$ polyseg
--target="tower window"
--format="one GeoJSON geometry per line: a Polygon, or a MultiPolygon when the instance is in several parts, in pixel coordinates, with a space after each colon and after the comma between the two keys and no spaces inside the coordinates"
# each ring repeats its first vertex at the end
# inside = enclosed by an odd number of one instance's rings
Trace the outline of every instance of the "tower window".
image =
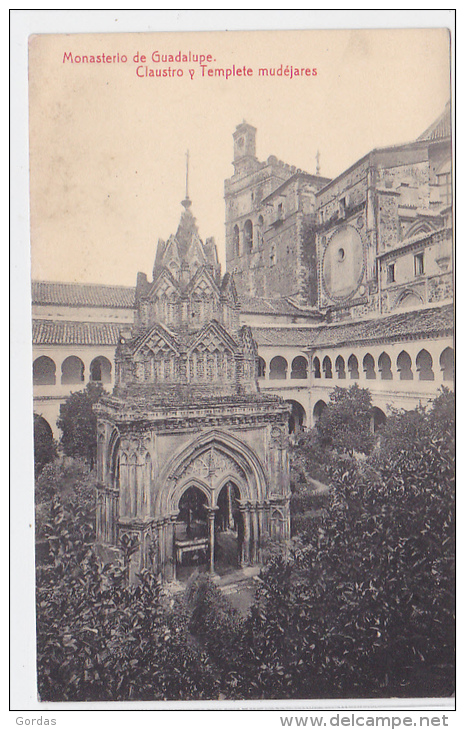
{"type": "Polygon", "coordinates": [[[393,262],[392,264],[388,264],[387,269],[387,283],[394,283],[395,281],[395,265],[393,262]]]}
{"type": "Polygon", "coordinates": [[[347,197],[344,197],[339,200],[339,215],[341,218],[345,218],[348,205],[348,201],[347,197]]]}
{"type": "Polygon", "coordinates": [[[278,220],[283,220],[284,218],[284,216],[283,203],[279,203],[278,206],[278,220]]]}
{"type": "Polygon", "coordinates": [[[424,274],[425,273],[424,268],[424,253],[419,253],[414,256],[414,268],[415,276],[420,276],[424,274]]]}
{"type": "Polygon", "coordinates": [[[244,243],[247,251],[251,252],[253,248],[253,225],[251,220],[246,220],[244,227],[244,243]]]}
{"type": "Polygon", "coordinates": [[[234,255],[235,257],[239,257],[240,253],[240,249],[239,242],[240,239],[239,228],[236,224],[233,230],[233,243],[234,255]]]}

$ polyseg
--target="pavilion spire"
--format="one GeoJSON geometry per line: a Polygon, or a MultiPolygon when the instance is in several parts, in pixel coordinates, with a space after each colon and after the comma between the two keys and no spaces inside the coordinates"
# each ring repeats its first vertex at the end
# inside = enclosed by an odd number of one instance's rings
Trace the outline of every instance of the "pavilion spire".
{"type": "Polygon", "coordinates": [[[189,197],[189,192],[188,188],[189,180],[189,150],[187,150],[186,153],[186,193],[185,198],[182,202],[182,204],[187,211],[190,206],[191,206],[192,202],[189,197]]]}

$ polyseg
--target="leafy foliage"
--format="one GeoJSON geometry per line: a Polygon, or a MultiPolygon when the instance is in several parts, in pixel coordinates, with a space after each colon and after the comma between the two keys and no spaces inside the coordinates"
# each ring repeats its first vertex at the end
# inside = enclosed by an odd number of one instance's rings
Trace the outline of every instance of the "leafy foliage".
{"type": "Polygon", "coordinates": [[[204,648],[218,675],[222,688],[230,685],[234,688],[237,683],[238,668],[237,663],[237,648],[240,644],[243,632],[244,622],[237,610],[232,607],[228,600],[206,575],[202,575],[186,590],[185,601],[190,610],[189,630],[204,648]]]}
{"type": "Polygon", "coordinates": [[[357,452],[368,455],[374,446],[374,436],[371,431],[372,404],[370,391],[355,384],[349,388],[335,387],[330,396],[330,403],[322,412],[316,427],[321,446],[334,449],[341,453],[347,453],[351,455],[357,452]]]}
{"type": "Polygon", "coordinates": [[[61,407],[61,414],[57,423],[62,432],[60,444],[66,455],[85,459],[92,469],[95,460],[97,439],[96,430],[97,419],[92,407],[106,391],[100,383],[90,382],[84,390],[72,393],[61,407]]]}
{"type": "Polygon", "coordinates": [[[273,560],[261,573],[261,587],[246,627],[240,663],[250,683],[243,682],[239,691],[252,697],[297,698],[321,697],[442,696],[452,693],[454,678],[454,564],[453,397],[444,390],[429,411],[393,414],[374,456],[367,462],[348,456],[334,457],[331,468],[331,501],[318,520],[309,521],[303,534],[295,541],[291,555],[273,560]]]}
{"type": "Polygon", "coordinates": [[[181,617],[170,612],[163,604],[161,589],[156,577],[145,571],[140,574],[138,586],[129,586],[127,582],[128,566],[124,564],[102,565],[92,547],[93,533],[83,514],[73,509],[66,512],[56,496],[52,505],[49,523],[45,527],[49,548],[49,561],[37,569],[37,653],[39,694],[42,700],[54,701],[113,700],[195,699],[215,697],[216,682],[208,666],[206,656],[190,641],[181,617]]]}
{"type": "Polygon", "coordinates": [[[45,465],[53,461],[57,454],[57,446],[51,430],[49,426],[39,414],[34,414],[34,419],[33,423],[34,431],[34,456],[35,472],[36,478],[40,473],[45,465]]]}

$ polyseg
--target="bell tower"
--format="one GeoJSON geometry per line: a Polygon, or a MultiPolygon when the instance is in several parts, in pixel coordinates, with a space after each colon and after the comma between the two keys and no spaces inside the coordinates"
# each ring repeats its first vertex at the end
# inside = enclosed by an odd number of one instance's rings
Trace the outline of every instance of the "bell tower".
{"type": "Polygon", "coordinates": [[[247,171],[250,167],[252,162],[256,163],[256,128],[244,121],[237,126],[233,134],[234,144],[234,162],[235,174],[240,174],[247,171]]]}

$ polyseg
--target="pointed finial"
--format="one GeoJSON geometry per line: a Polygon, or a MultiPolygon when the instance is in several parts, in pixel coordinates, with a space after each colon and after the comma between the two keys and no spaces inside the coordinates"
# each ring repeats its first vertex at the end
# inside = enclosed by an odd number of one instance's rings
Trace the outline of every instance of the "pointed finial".
{"type": "Polygon", "coordinates": [[[188,191],[189,173],[189,150],[187,150],[186,153],[186,194],[185,198],[182,202],[182,204],[186,210],[192,205],[191,201],[189,197],[188,191]]]}
{"type": "Polygon", "coordinates": [[[320,175],[320,163],[319,165],[320,159],[320,153],[318,149],[315,158],[316,156],[316,175],[320,175]]]}

